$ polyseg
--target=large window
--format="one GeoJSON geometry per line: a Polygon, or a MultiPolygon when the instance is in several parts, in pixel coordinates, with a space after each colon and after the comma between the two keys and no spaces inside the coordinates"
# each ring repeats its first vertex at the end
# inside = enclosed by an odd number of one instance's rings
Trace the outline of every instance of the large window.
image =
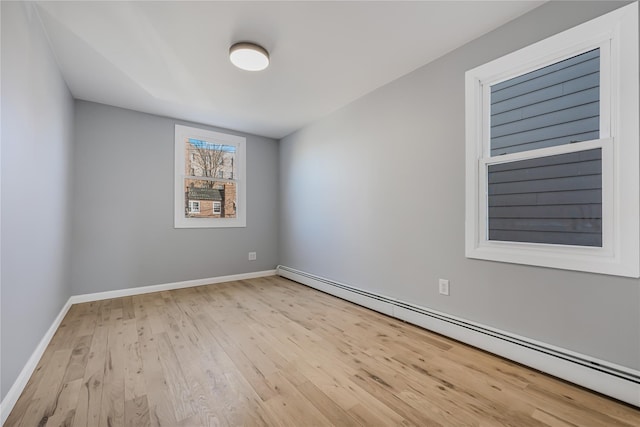
{"type": "Polygon", "coordinates": [[[639,242],[638,57],[638,11],[636,3],[613,12],[469,71],[466,75],[467,151],[466,210],[466,253],[467,257],[637,277],[639,273],[639,242]]]}
{"type": "Polygon", "coordinates": [[[242,227],[246,226],[245,161],[245,138],[186,126],[175,125],[175,228],[223,227],[242,227]]]}

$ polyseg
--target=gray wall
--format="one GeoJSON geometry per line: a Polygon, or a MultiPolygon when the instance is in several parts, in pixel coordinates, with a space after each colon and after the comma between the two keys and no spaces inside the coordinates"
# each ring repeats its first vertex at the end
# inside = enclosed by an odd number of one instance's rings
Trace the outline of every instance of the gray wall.
{"type": "Polygon", "coordinates": [[[431,308],[635,369],[640,369],[640,281],[617,277],[468,259],[464,255],[465,164],[464,77],[465,71],[620,6],[610,2],[550,2],[522,17],[373,92],[341,110],[283,139],[280,149],[281,227],[281,264],[431,308]],[[450,279],[451,296],[439,296],[437,278],[450,279]]]}
{"type": "Polygon", "coordinates": [[[74,194],[71,281],[73,295],[274,269],[278,262],[278,142],[271,139],[208,127],[205,128],[247,136],[247,227],[216,229],[174,229],[174,127],[176,123],[192,125],[181,121],[83,101],[75,101],[74,194]],[[248,251],[257,251],[257,261],[247,261],[248,251]]]}
{"type": "Polygon", "coordinates": [[[70,163],[72,143],[73,101],[58,69],[36,16],[29,7],[21,3],[1,2],[2,55],[1,82],[2,87],[1,178],[2,183],[1,238],[2,253],[1,260],[1,394],[3,398],[70,295],[68,283],[70,211],[70,163]]]}

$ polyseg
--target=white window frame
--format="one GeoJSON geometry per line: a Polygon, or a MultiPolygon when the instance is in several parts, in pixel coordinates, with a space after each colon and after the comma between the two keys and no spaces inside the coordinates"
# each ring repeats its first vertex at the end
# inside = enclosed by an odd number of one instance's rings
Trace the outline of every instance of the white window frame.
{"type": "Polygon", "coordinates": [[[200,201],[192,200],[190,200],[189,203],[189,213],[200,213],[200,201]],[[196,205],[197,203],[197,210],[194,208],[196,205]]]}
{"type": "Polygon", "coordinates": [[[222,210],[222,202],[218,201],[213,201],[212,204],[212,213],[215,214],[221,214],[222,210]],[[217,210],[216,208],[217,205],[217,210]]]}
{"type": "Polygon", "coordinates": [[[465,76],[466,90],[466,180],[465,247],[466,257],[472,258],[640,278],[640,152],[639,148],[638,19],[638,3],[633,3],[561,33],[468,71],[465,76]],[[603,247],[592,247],[488,240],[488,218],[486,173],[488,165],[585,150],[591,148],[602,148],[603,210],[603,247]],[[509,79],[580,54],[599,47],[601,60],[600,85],[600,139],[571,144],[490,157],[490,86],[509,79]]]}
{"type": "Polygon", "coordinates": [[[239,136],[193,127],[175,124],[175,177],[174,200],[174,228],[215,228],[246,227],[246,138],[239,136]],[[203,178],[186,175],[185,170],[185,153],[184,144],[187,137],[222,145],[229,145],[235,147],[234,179],[204,178],[217,182],[234,182],[236,189],[236,218],[190,218],[185,216],[185,198],[184,179],[203,179],[203,178]]]}

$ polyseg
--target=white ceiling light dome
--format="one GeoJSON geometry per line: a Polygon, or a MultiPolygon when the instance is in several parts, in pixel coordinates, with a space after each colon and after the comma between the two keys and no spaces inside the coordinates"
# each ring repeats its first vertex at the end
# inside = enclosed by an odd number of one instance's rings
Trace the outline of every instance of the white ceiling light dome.
{"type": "Polygon", "coordinates": [[[238,68],[249,71],[260,71],[266,69],[270,62],[268,51],[261,46],[250,42],[239,42],[232,45],[229,51],[229,57],[231,62],[238,68]]]}

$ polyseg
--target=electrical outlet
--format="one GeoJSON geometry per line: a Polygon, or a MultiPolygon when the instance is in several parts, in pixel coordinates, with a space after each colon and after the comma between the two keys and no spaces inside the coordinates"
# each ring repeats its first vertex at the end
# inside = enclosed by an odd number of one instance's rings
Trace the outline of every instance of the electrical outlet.
{"type": "Polygon", "coordinates": [[[248,255],[248,260],[253,261],[251,260],[255,260],[257,259],[257,255],[256,252],[249,252],[248,255]]]}
{"type": "Polygon", "coordinates": [[[445,279],[439,279],[439,293],[442,295],[449,295],[449,280],[445,279]]]}

